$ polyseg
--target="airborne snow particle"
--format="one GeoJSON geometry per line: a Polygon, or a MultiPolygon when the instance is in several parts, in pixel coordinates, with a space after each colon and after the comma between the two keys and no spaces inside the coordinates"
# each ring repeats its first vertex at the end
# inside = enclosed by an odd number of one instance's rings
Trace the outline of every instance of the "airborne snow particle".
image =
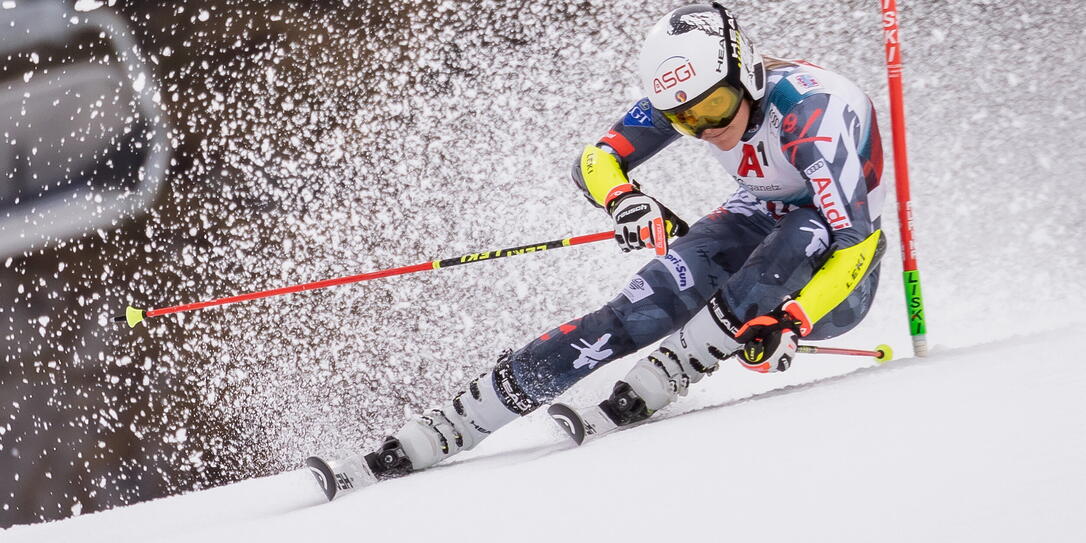
{"type": "Polygon", "coordinates": [[[140,72],[137,76],[135,80],[132,84],[133,89],[138,93],[143,91],[146,85],[146,77],[144,73],[140,72]]]}
{"type": "Polygon", "coordinates": [[[103,2],[95,0],[78,0],[74,6],[74,10],[82,12],[87,12],[92,11],[101,7],[105,4],[103,2]]]}

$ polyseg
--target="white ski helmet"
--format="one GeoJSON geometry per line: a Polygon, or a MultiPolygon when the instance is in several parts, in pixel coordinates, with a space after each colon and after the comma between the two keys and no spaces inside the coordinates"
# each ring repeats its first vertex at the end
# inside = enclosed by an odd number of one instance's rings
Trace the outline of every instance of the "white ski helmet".
{"type": "Polygon", "coordinates": [[[766,78],[762,57],[743,33],[737,21],[725,7],[713,1],[712,4],[689,5],[669,12],[649,31],[640,54],[639,69],[642,85],[653,107],[664,112],[679,110],[685,105],[696,103],[723,84],[742,90],[754,100],[761,99],[765,92],[766,78]]]}

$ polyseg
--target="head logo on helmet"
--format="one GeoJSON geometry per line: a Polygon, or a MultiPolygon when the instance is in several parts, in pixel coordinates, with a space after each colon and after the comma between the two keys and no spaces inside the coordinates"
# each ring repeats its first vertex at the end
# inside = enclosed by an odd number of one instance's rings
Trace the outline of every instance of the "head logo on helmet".
{"type": "Polygon", "coordinates": [[[655,109],[666,111],[696,102],[722,82],[742,90],[753,99],[759,100],[765,93],[765,76],[762,58],[728,10],[717,3],[681,7],[665,15],[649,32],[640,54],[639,67],[643,87],[655,109]]]}

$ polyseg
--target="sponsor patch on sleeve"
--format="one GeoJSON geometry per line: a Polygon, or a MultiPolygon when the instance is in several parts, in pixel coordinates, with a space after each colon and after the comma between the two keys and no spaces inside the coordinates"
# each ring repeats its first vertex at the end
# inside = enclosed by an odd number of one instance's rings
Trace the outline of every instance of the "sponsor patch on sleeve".
{"type": "Polygon", "coordinates": [[[649,127],[653,126],[652,117],[652,110],[651,105],[648,99],[642,99],[629,109],[623,120],[623,125],[633,127],[649,127]]]}
{"type": "Polygon", "coordinates": [[[800,73],[788,76],[786,79],[799,93],[805,93],[823,88],[822,87],[821,83],[811,74],[800,73]]]}
{"type": "Polygon", "coordinates": [[[632,304],[646,298],[654,293],[651,285],[639,275],[634,275],[622,292],[632,304]]]}
{"type": "Polygon", "coordinates": [[[674,278],[678,287],[682,291],[694,286],[694,278],[691,270],[679,254],[675,252],[669,252],[668,254],[657,257],[674,278]]]}

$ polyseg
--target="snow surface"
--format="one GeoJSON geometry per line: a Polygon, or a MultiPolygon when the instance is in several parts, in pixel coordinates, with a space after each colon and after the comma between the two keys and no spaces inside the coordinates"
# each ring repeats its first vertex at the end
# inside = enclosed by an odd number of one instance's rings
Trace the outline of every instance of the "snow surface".
{"type": "MultiPolygon", "coordinates": [[[[906,358],[734,399],[736,386],[781,385],[786,376],[748,375],[739,368],[724,368],[653,422],[574,448],[541,412],[521,420],[451,464],[371,487],[327,504],[309,473],[302,470],[44,525],[13,528],[2,535],[5,542],[234,541],[402,540],[415,541],[467,537],[480,541],[696,540],[815,541],[1086,541],[1086,405],[1082,400],[1086,371],[1080,356],[1037,356],[1073,352],[1080,342],[1070,330],[957,348],[936,348],[928,359],[906,358]]],[[[849,363],[838,357],[801,358],[808,371],[831,373],[849,363]]]]}

